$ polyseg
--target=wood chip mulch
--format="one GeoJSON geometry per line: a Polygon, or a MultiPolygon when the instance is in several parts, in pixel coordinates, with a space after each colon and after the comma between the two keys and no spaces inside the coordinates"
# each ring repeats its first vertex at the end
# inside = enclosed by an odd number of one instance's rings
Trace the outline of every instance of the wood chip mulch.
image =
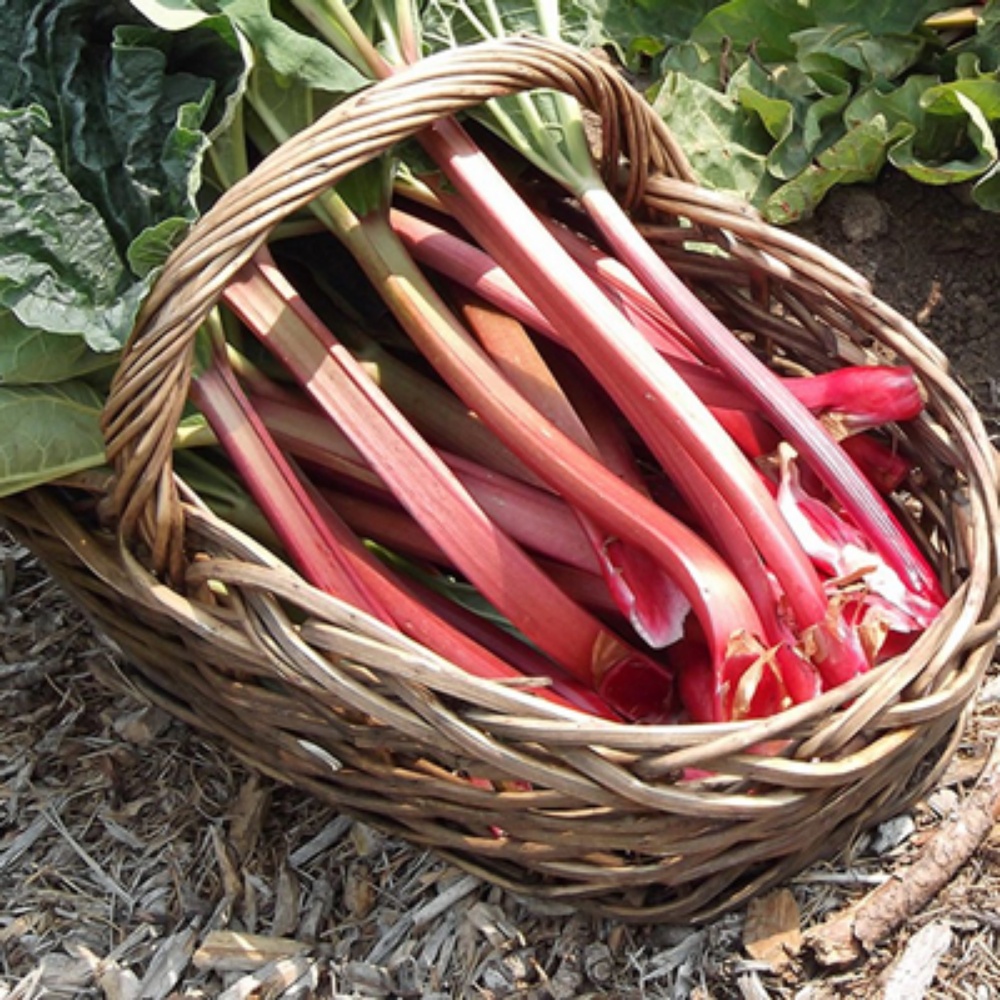
{"type": "Polygon", "coordinates": [[[1000,680],[986,684],[974,725],[945,780],[924,803],[860,839],[836,864],[815,867],[780,891],[706,927],[632,927],[518,900],[415,849],[252,774],[231,755],[121,690],[115,651],[94,634],[26,550],[0,534],[0,1000],[89,997],[122,1000],[343,997],[561,1000],[576,997],[659,998],[970,998],[1000,997],[1000,831],[987,828],[985,842],[947,886],[898,930],[844,967],[822,963],[811,935],[881,884],[905,878],[908,866],[939,829],[961,814],[1000,730],[1000,680]]]}

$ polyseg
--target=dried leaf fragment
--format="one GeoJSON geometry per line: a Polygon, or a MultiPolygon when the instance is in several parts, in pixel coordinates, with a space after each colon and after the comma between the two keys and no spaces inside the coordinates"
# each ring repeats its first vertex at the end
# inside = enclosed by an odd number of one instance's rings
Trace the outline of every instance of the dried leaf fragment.
{"type": "Polygon", "coordinates": [[[234,972],[252,972],[266,964],[299,955],[309,950],[309,946],[296,940],[227,930],[216,930],[208,933],[193,955],[193,964],[197,969],[234,972]]]}
{"type": "Polygon", "coordinates": [[[781,889],[750,902],[745,923],[743,944],[746,951],[755,960],[766,963],[772,971],[779,972],[787,967],[802,948],[802,936],[799,907],[791,891],[787,889],[781,889]]]}

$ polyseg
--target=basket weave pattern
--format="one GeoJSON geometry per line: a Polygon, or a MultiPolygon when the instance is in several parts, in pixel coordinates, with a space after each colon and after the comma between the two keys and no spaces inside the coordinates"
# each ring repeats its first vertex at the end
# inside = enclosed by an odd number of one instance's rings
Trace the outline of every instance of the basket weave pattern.
{"type": "Polygon", "coordinates": [[[960,737],[975,692],[993,653],[997,629],[997,493],[993,451],[974,409],[950,375],[939,351],[837,260],[790,235],[762,224],[752,209],[699,188],[669,133],[637,94],[600,60],[551,43],[519,37],[435,56],[349,99],[267,159],[197,224],[161,274],[122,358],[105,414],[105,433],[111,473],[102,489],[44,488],[0,501],[2,517],[125,655],[131,682],[147,697],[230,746],[253,766],[519,893],[568,900],[627,919],[680,920],[710,918],[846,843],[858,830],[899,811],[933,783],[960,737]],[[597,116],[604,173],[661,254],[737,328],[788,370],[817,372],[842,365],[898,360],[916,369],[928,398],[927,415],[898,432],[899,446],[919,459],[920,476],[901,510],[953,596],[936,621],[908,653],[836,690],[765,721],[719,725],[642,727],[612,724],[558,708],[516,688],[476,680],[374,620],[313,589],[282,561],[204,508],[171,468],[171,442],[187,396],[194,335],[224,288],[276,225],[350,171],[439,119],[504,94],[544,87],[564,89],[597,116]],[[704,782],[680,780],[687,767],[712,773],[704,782]],[[781,740],[781,754],[753,752],[760,744],[781,740]]]}

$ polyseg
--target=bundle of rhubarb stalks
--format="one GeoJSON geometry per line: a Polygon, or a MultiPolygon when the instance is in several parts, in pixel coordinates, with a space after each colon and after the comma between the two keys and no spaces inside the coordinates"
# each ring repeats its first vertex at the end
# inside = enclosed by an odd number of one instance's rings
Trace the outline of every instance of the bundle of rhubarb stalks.
{"type": "Polygon", "coordinates": [[[723,887],[756,858],[790,857],[766,876],[776,878],[919,792],[956,742],[969,698],[990,657],[995,503],[992,457],[974,411],[951,380],[939,352],[834,259],[762,224],[747,207],[698,188],[665,127],[608,63],[546,37],[515,36],[422,56],[413,23],[399,16],[391,43],[373,44],[345,7],[302,4],[315,29],[374,82],[319,116],[317,95],[281,82],[260,54],[237,125],[214,165],[220,179],[233,150],[263,159],[254,170],[229,169],[232,183],[169,259],[126,348],[104,415],[113,480],[101,508],[125,544],[134,615],[173,635],[168,651],[125,628],[118,641],[145,667],[146,687],[181,715],[223,734],[252,762],[514,886],[520,864],[577,886],[560,894],[597,897],[612,887],[683,883],[715,872],[712,885],[659,914],[707,913],[723,887]],[[210,444],[175,452],[177,423],[191,412],[205,417],[210,444]]]}
{"type": "MultiPolygon", "coordinates": [[[[885,429],[920,416],[921,388],[907,365],[856,366],[809,376],[777,373],[656,251],[601,178],[578,104],[549,95],[507,109],[526,163],[512,165],[454,117],[443,117],[415,135],[425,163],[394,150],[349,173],[307,206],[385,306],[364,314],[349,304],[348,266],[319,238],[299,250],[297,283],[277,260],[294,256],[295,246],[260,246],[223,290],[222,302],[277,364],[256,363],[228,339],[219,316],[210,361],[194,380],[192,397],[292,562],[310,583],[402,631],[471,674],[493,680],[545,679],[537,694],[606,718],[648,723],[713,722],[770,715],[850,679],[907,648],[939,612],[945,597],[935,573],[887,499],[912,472],[885,429]]],[[[280,145],[293,125],[265,87],[248,95],[261,146],[280,145]]],[[[398,73],[343,11],[330,25],[351,34],[354,59],[383,80],[398,73]]],[[[399,52],[414,51],[415,42],[400,31],[399,52]]],[[[523,41],[522,49],[544,59],[546,48],[523,41]]]]}

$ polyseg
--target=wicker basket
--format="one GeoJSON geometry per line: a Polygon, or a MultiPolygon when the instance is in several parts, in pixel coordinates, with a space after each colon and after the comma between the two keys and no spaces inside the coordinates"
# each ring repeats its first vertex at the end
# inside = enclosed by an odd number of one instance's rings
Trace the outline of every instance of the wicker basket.
{"type": "Polygon", "coordinates": [[[226,744],[257,769],[521,894],[569,901],[626,919],[679,921],[708,919],[841,847],[859,830],[901,810],[931,785],[956,745],[997,638],[998,516],[993,452],[975,410],[951,377],[941,353],[839,261],[786,233],[764,225],[750,208],[700,189],[662,123],[604,61],[550,43],[520,38],[444,53],[354,96],[271,156],[199,221],[162,273],[121,362],[106,411],[107,489],[43,488],[0,501],[0,515],[127,657],[131,680],[149,699],[226,744]],[[595,113],[605,172],[660,252],[732,323],[782,363],[817,372],[845,363],[902,361],[916,368],[928,398],[927,416],[897,431],[899,446],[919,460],[919,477],[898,504],[952,596],[938,619],[908,653],[833,692],[765,721],[719,725],[642,727],[618,725],[565,711],[513,688],[476,680],[378,623],[312,588],[277,558],[208,511],[171,470],[171,441],[186,398],[194,333],[232,276],[279,222],[349,171],[435,120],[498,95],[541,87],[565,89],[595,113]],[[756,744],[779,738],[788,744],[780,756],[754,754],[756,744]],[[684,767],[714,774],[702,783],[677,780],[684,767]],[[492,789],[462,776],[494,779],[492,789]]]}

